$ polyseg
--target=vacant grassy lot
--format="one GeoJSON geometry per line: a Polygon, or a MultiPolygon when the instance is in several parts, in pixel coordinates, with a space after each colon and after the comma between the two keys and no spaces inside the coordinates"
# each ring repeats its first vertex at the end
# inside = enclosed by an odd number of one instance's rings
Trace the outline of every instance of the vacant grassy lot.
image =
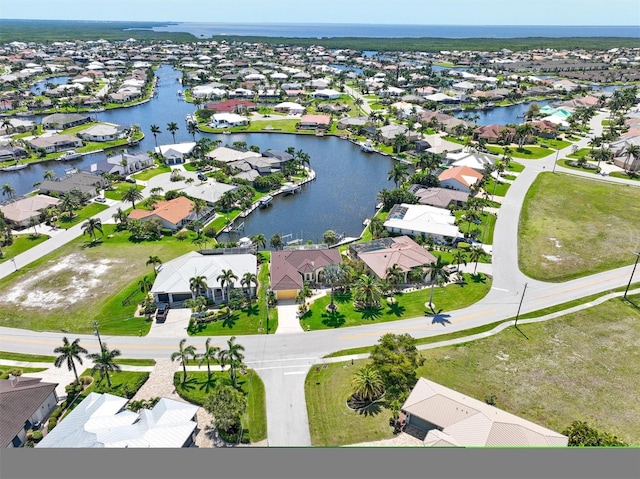
{"type": "Polygon", "coordinates": [[[562,174],[542,173],[534,182],[526,196],[519,222],[519,265],[522,272],[535,279],[560,282],[630,264],[636,259],[630,252],[640,249],[640,189],[632,186],[611,184],[562,174]]]}
{"type": "MultiPolygon", "coordinates": [[[[238,384],[240,388],[247,397],[247,408],[242,420],[244,435],[248,434],[250,440],[253,444],[267,438],[267,431],[266,405],[264,384],[258,375],[252,370],[247,370],[245,375],[239,375],[238,384]]],[[[212,372],[212,383],[207,383],[207,372],[189,372],[185,383],[181,382],[183,373],[179,371],[174,374],[174,385],[178,394],[191,403],[202,405],[205,401],[209,390],[218,382],[225,384],[231,384],[228,372],[212,372]]]]}
{"type": "MultiPolygon", "coordinates": [[[[354,299],[352,293],[342,294],[336,293],[334,300],[338,307],[338,311],[330,313],[326,311],[326,306],[331,302],[329,294],[318,299],[310,306],[309,310],[301,319],[302,328],[312,330],[361,325],[391,321],[407,318],[424,316],[426,311],[425,304],[429,300],[430,288],[425,289],[407,293],[398,293],[394,295],[396,302],[392,304],[383,299],[379,308],[357,309],[353,306],[354,299]]],[[[474,275],[464,274],[464,282],[451,284],[445,287],[435,287],[433,301],[437,309],[449,311],[466,307],[478,301],[487,294],[491,286],[491,280],[482,275],[474,275]]]]}
{"type": "Polygon", "coordinates": [[[163,166],[158,166],[151,168],[146,169],[140,172],[133,175],[132,176],[136,179],[144,181],[147,181],[152,178],[163,173],[168,173],[172,170],[170,166],[161,165],[163,166]]]}
{"type": "Polygon", "coordinates": [[[92,333],[94,319],[99,322],[101,334],[137,335],[141,329],[144,334],[150,329],[150,322],[143,317],[134,316],[137,302],[142,300],[142,295],[139,291],[138,281],[145,276],[153,277],[152,268],[144,264],[150,255],[155,255],[165,262],[195,248],[189,239],[182,242],[172,237],[164,237],[160,240],[150,240],[137,243],[130,241],[128,231],[116,232],[114,225],[103,225],[104,236],[99,236],[99,241],[92,243],[86,237],[80,237],[52,253],[22,268],[16,273],[0,281],[0,325],[41,331],[45,330],[75,333],[92,333]],[[129,304],[123,305],[123,301],[132,296],[129,304]]]}
{"type": "Polygon", "coordinates": [[[109,208],[107,206],[99,203],[91,202],[80,209],[75,211],[73,217],[69,217],[67,213],[64,213],[59,216],[59,226],[62,228],[69,228],[85,221],[89,218],[109,208]]]}
{"type": "Polygon", "coordinates": [[[2,247],[3,256],[0,259],[0,263],[9,260],[43,242],[50,238],[50,236],[43,234],[22,234],[13,236],[13,242],[11,245],[2,247]]]}
{"type": "MultiPolygon", "coordinates": [[[[640,445],[640,403],[636,400],[640,393],[640,351],[637,346],[640,341],[640,310],[616,298],[593,308],[542,323],[518,325],[527,336],[528,340],[512,327],[492,337],[464,344],[422,351],[426,361],[417,374],[482,401],[493,393],[497,399],[497,407],[559,432],[575,420],[584,420],[596,428],[610,432],[633,445],[640,445]]],[[[388,412],[366,416],[349,411],[343,403],[351,389],[350,382],[355,370],[367,361],[363,360],[352,363],[329,364],[326,370],[310,370],[306,382],[307,404],[313,445],[335,445],[374,440],[389,437],[388,412]]],[[[639,305],[640,295],[631,298],[639,305]]]]}
{"type": "MultiPolygon", "coordinates": [[[[109,199],[121,201],[125,193],[132,187],[134,187],[140,191],[144,189],[144,186],[130,183],[126,182],[120,182],[112,185],[113,189],[111,190],[107,190],[104,192],[104,196],[109,199]]],[[[150,171],[156,171],[155,169],[150,171]]]]}
{"type": "MultiPolygon", "coordinates": [[[[519,158],[532,160],[546,157],[555,152],[555,150],[534,146],[525,146],[521,149],[513,146],[510,153],[513,158],[519,158]]],[[[492,153],[500,155],[504,154],[504,147],[494,145],[490,145],[486,148],[492,153]]]]}

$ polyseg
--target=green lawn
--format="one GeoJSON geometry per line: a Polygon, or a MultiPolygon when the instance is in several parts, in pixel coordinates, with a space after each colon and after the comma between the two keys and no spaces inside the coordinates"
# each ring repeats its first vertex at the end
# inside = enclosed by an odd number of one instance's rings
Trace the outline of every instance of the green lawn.
{"type": "MultiPolygon", "coordinates": [[[[424,316],[426,311],[425,304],[429,300],[430,292],[430,287],[412,292],[395,294],[396,304],[389,304],[384,298],[380,308],[361,310],[354,307],[352,294],[335,294],[335,302],[338,307],[337,312],[330,313],[326,311],[326,306],[331,302],[329,294],[318,299],[310,306],[309,310],[300,320],[303,329],[317,330],[370,324],[424,316]]],[[[464,273],[464,282],[435,288],[433,300],[438,310],[450,311],[466,307],[480,300],[489,292],[491,285],[491,279],[481,275],[474,276],[464,273]]]]}
{"type": "Polygon", "coordinates": [[[2,247],[3,256],[0,259],[0,263],[9,260],[26,251],[34,247],[50,238],[50,236],[43,234],[34,234],[31,233],[27,234],[13,235],[13,242],[11,245],[2,247]]]}
{"type": "Polygon", "coordinates": [[[558,150],[560,150],[568,147],[572,144],[570,141],[555,139],[549,139],[541,138],[540,141],[541,144],[544,144],[551,148],[558,150]]]}
{"type": "MultiPolygon", "coordinates": [[[[269,279],[269,267],[267,261],[261,265],[258,277],[259,282],[258,297],[258,301],[253,301],[252,305],[241,310],[232,312],[231,316],[227,319],[220,320],[200,325],[193,325],[189,330],[190,335],[198,336],[235,335],[258,334],[262,333],[267,334],[266,325],[266,291],[269,279]]],[[[276,330],[278,325],[277,309],[273,308],[269,310],[269,331],[272,335],[276,330]]]]}
{"type": "Polygon", "coordinates": [[[314,134],[315,130],[303,131],[299,131],[294,127],[299,123],[299,119],[281,119],[273,118],[268,120],[264,120],[252,121],[250,125],[246,126],[223,129],[217,129],[204,125],[200,125],[201,131],[211,133],[222,133],[226,131],[233,133],[242,132],[256,132],[271,131],[281,133],[307,133],[314,134]]]}
{"type": "Polygon", "coordinates": [[[507,169],[510,171],[515,172],[521,172],[526,168],[520,163],[516,163],[518,162],[511,161],[507,169]]]}
{"type": "Polygon", "coordinates": [[[0,364],[0,379],[8,379],[10,374],[14,371],[21,371],[20,375],[26,373],[33,373],[40,372],[46,370],[46,368],[34,368],[26,367],[18,366],[20,367],[14,366],[4,365],[0,364]]]}
{"type": "Polygon", "coordinates": [[[115,232],[115,225],[105,224],[103,228],[104,234],[94,244],[85,237],[79,237],[48,255],[22,268],[10,277],[0,280],[0,325],[42,331],[57,331],[89,334],[93,332],[92,322],[97,319],[102,334],[136,335],[148,332],[152,321],[134,315],[137,301],[142,299],[137,282],[145,276],[153,276],[151,267],[145,264],[149,256],[155,255],[165,262],[195,249],[191,241],[196,233],[189,233],[189,239],[181,242],[176,237],[163,237],[159,240],[131,242],[127,231],[115,232]],[[123,305],[123,301],[132,294],[131,303],[123,305]]]}
{"type": "Polygon", "coordinates": [[[536,279],[559,282],[627,265],[636,259],[630,252],[640,249],[640,189],[631,186],[606,183],[559,173],[541,173],[527,192],[519,222],[519,265],[524,274],[536,279]]]}
{"type": "Polygon", "coordinates": [[[579,149],[574,153],[569,154],[568,157],[572,159],[579,159],[583,158],[591,153],[591,148],[583,148],[579,149]]]}
{"type": "Polygon", "coordinates": [[[143,181],[147,181],[152,178],[158,175],[165,173],[169,173],[172,169],[168,166],[163,166],[157,166],[153,168],[146,169],[140,172],[133,175],[132,176],[136,179],[143,181]]]}
{"type": "Polygon", "coordinates": [[[75,407],[92,392],[106,393],[125,398],[132,398],[138,390],[142,387],[149,377],[150,372],[118,371],[109,373],[110,379],[112,385],[109,389],[106,378],[101,379],[99,371],[92,375],[90,369],[87,369],[78,376],[93,376],[94,380],[92,384],[82,392],[69,408],[69,411],[75,407]]]}
{"type": "Polygon", "coordinates": [[[504,197],[510,187],[510,183],[505,183],[507,182],[500,181],[496,183],[495,179],[492,176],[485,184],[483,188],[491,195],[496,196],[504,197]]]}
{"type": "Polygon", "coordinates": [[[121,201],[125,193],[132,187],[134,187],[140,191],[144,189],[144,186],[136,184],[125,182],[114,183],[113,186],[114,189],[109,190],[105,190],[104,196],[109,199],[121,201]]]}
{"type": "MultiPolygon", "coordinates": [[[[494,336],[472,342],[422,351],[426,361],[416,372],[422,376],[482,401],[488,395],[495,394],[499,408],[559,432],[575,420],[584,420],[597,429],[610,432],[633,445],[640,445],[640,430],[638,423],[640,404],[636,399],[640,394],[640,353],[636,346],[640,340],[640,310],[617,298],[592,308],[542,323],[518,325],[528,340],[512,326],[494,336]],[[612,350],[616,356],[625,360],[612,360],[612,350]]],[[[306,383],[307,404],[313,444],[329,446],[389,437],[388,412],[377,422],[378,415],[368,416],[349,414],[341,409],[350,390],[350,381],[354,371],[368,360],[331,364],[317,374],[314,368],[309,372],[306,383]]],[[[640,295],[631,298],[636,304],[640,303],[640,295]]]]}
{"type": "Polygon", "coordinates": [[[35,355],[2,351],[0,351],[0,359],[17,361],[34,362],[42,362],[53,363],[57,356],[35,355]]]}
{"type": "Polygon", "coordinates": [[[381,405],[371,407],[365,412],[356,412],[347,407],[346,402],[352,391],[351,380],[357,369],[366,363],[358,360],[353,366],[349,363],[335,364],[328,364],[317,370],[314,366],[308,374],[305,381],[305,394],[312,446],[342,446],[362,442],[379,440],[393,437],[393,428],[388,424],[392,413],[381,405]]]}
{"type": "Polygon", "coordinates": [[[128,366],[155,366],[156,362],[154,359],[148,359],[126,358],[120,358],[120,357],[113,360],[116,364],[128,366]]]}
{"type": "MultiPolygon", "coordinates": [[[[575,161],[575,160],[568,158],[564,158],[559,160],[558,159],[557,165],[567,168],[586,172],[594,174],[596,174],[596,170],[594,169],[586,168],[578,166],[572,166],[574,165],[567,163],[575,161]]],[[[587,164],[591,164],[595,166],[595,164],[590,162],[587,164]]]]}
{"type": "Polygon", "coordinates": [[[59,226],[62,228],[70,228],[85,221],[89,218],[109,208],[107,206],[99,203],[91,202],[82,208],[74,212],[74,216],[70,218],[67,213],[64,213],[59,216],[59,226]]]}
{"type": "MultiPolygon", "coordinates": [[[[458,220],[458,228],[464,234],[475,229],[479,229],[481,232],[477,239],[479,240],[484,239],[483,244],[492,244],[496,218],[494,214],[485,212],[479,217],[482,224],[471,223],[462,219],[465,213],[464,211],[456,211],[454,214],[458,220]]],[[[499,185],[497,189],[501,187],[499,185]]]]}
{"type": "MultiPolygon", "coordinates": [[[[511,156],[514,158],[531,159],[540,159],[548,156],[555,152],[555,150],[534,146],[525,146],[521,149],[516,147],[511,147],[511,156]]],[[[487,145],[487,149],[491,152],[495,154],[502,155],[504,151],[503,147],[495,145],[487,145]]]]}
{"type": "Polygon", "coordinates": [[[621,172],[613,172],[609,174],[611,175],[610,176],[618,178],[621,178],[629,180],[640,181],[640,173],[637,173],[633,175],[629,175],[625,173],[621,172]]]}
{"type": "MultiPolygon", "coordinates": [[[[267,435],[266,400],[264,385],[259,376],[252,370],[247,370],[245,375],[239,375],[238,384],[240,388],[247,397],[247,407],[245,415],[242,417],[243,433],[248,436],[251,444],[266,439],[267,435]]],[[[231,384],[228,372],[222,372],[216,371],[212,372],[212,383],[207,384],[207,372],[188,372],[186,381],[182,383],[182,370],[174,374],[174,385],[178,394],[183,398],[194,404],[203,405],[206,399],[208,390],[216,382],[220,381],[226,384],[231,384]]]]}

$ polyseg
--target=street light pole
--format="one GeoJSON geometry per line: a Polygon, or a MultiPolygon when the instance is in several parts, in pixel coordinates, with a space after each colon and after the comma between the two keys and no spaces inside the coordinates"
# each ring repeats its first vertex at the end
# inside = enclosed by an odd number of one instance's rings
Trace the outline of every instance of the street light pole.
{"type": "Polygon", "coordinates": [[[94,328],[94,334],[97,336],[99,343],[101,351],[103,349],[103,345],[101,341],[101,338],[99,332],[98,326],[98,322],[94,320],[93,324],[94,328]]]}
{"type": "Polygon", "coordinates": [[[18,271],[18,268],[16,263],[15,258],[11,258],[12,261],[16,272],[18,271]]]}
{"type": "Polygon", "coordinates": [[[627,286],[623,297],[626,301],[627,297],[627,294],[631,284],[638,262],[640,258],[640,252],[637,252],[633,254],[637,255],[636,256],[636,260],[627,286]]]}
{"type": "Polygon", "coordinates": [[[518,329],[517,322],[519,317],[520,311],[523,301],[526,291],[527,287],[527,283],[525,283],[523,292],[518,309],[515,320],[515,324],[514,325],[516,329],[518,329]]]}
{"type": "Polygon", "coordinates": [[[554,161],[552,172],[553,173],[555,173],[555,170],[559,154],[559,150],[560,149],[556,150],[556,155],[554,161]]]}

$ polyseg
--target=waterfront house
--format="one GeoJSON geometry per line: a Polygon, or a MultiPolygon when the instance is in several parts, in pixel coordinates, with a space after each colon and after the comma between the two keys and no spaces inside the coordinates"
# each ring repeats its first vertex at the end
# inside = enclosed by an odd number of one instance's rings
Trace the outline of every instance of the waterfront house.
{"type": "Polygon", "coordinates": [[[40,217],[46,209],[53,206],[57,206],[60,200],[50,196],[39,194],[34,196],[29,196],[8,202],[0,206],[0,211],[4,215],[5,219],[12,227],[17,229],[24,228],[29,226],[33,217],[40,223],[40,217]]]}
{"type": "Polygon", "coordinates": [[[329,128],[331,123],[331,117],[327,115],[302,115],[298,124],[298,128],[303,130],[308,129],[323,129],[325,130],[329,128]]]}
{"type": "Polygon", "coordinates": [[[195,142],[185,142],[183,143],[176,143],[165,145],[161,145],[155,148],[154,151],[162,156],[166,161],[168,165],[173,165],[185,163],[185,160],[191,153],[196,144],[195,142]]]}
{"type": "Polygon", "coordinates": [[[234,113],[216,113],[211,116],[211,119],[209,125],[214,128],[228,128],[240,126],[245,126],[249,124],[248,118],[234,113]]]}
{"type": "Polygon", "coordinates": [[[515,136],[515,129],[504,125],[496,124],[487,125],[481,126],[473,130],[473,140],[477,141],[481,139],[485,140],[488,143],[497,143],[502,142],[506,144],[511,143],[515,136]]]}
{"type": "Polygon", "coordinates": [[[458,167],[452,167],[442,171],[438,177],[440,181],[440,185],[445,188],[449,188],[463,192],[470,193],[473,186],[474,185],[482,180],[483,175],[475,170],[466,166],[462,166],[458,167]]]}
{"type": "Polygon", "coordinates": [[[424,378],[420,378],[401,408],[400,421],[404,431],[421,439],[425,446],[438,447],[542,447],[548,446],[557,447],[568,446],[568,437],[456,391],[424,378]]]}
{"type": "Polygon", "coordinates": [[[77,190],[84,194],[91,196],[96,196],[100,190],[106,186],[107,182],[101,177],[83,171],[72,173],[63,177],[59,177],[52,180],[45,180],[40,183],[40,192],[44,194],[55,193],[62,195],[73,190],[77,190]]]}
{"type": "Polygon", "coordinates": [[[140,153],[134,154],[122,153],[107,158],[97,163],[92,164],[82,170],[90,173],[99,175],[107,173],[112,174],[116,174],[123,176],[133,173],[154,165],[153,159],[146,153],[140,153]]]}
{"type": "Polygon", "coordinates": [[[431,187],[427,188],[422,185],[414,184],[409,187],[408,191],[416,195],[419,204],[427,205],[447,209],[454,207],[462,207],[469,197],[469,193],[448,188],[431,187]]]}
{"type": "Polygon", "coordinates": [[[408,235],[414,237],[420,236],[424,238],[430,236],[435,240],[442,243],[449,243],[455,238],[463,236],[455,224],[455,217],[447,210],[424,205],[412,205],[403,203],[394,205],[390,211],[384,224],[385,229],[392,234],[399,234],[408,235]]]}
{"type": "Polygon", "coordinates": [[[57,383],[51,383],[41,382],[41,378],[9,376],[9,379],[0,380],[0,424],[0,448],[21,447],[26,440],[28,430],[33,429],[38,429],[46,420],[57,406],[58,398],[55,391],[57,383]]]}
{"type": "Polygon", "coordinates": [[[305,282],[321,283],[323,279],[323,269],[330,264],[339,264],[341,260],[340,252],[336,249],[314,249],[310,250],[300,249],[292,249],[283,251],[272,251],[271,256],[270,268],[271,288],[279,299],[294,299],[299,291],[303,287],[305,282]]]}
{"type": "Polygon", "coordinates": [[[162,223],[162,227],[175,231],[182,228],[192,219],[197,219],[193,211],[194,205],[193,201],[183,196],[179,196],[169,201],[157,201],[153,206],[152,211],[138,209],[134,209],[129,213],[128,218],[130,220],[138,219],[144,222],[149,220],[156,219],[162,223]]]}
{"type": "Polygon", "coordinates": [[[95,142],[104,142],[113,141],[126,138],[129,133],[130,129],[124,126],[108,123],[100,123],[91,126],[88,128],[77,133],[77,136],[85,140],[95,142]]]}
{"type": "Polygon", "coordinates": [[[82,140],[76,137],[68,135],[53,134],[49,136],[38,136],[25,140],[30,147],[35,150],[42,149],[48,154],[50,153],[54,153],[81,147],[83,146],[82,140]]]}
{"type": "Polygon", "coordinates": [[[43,117],[42,122],[41,121],[43,129],[52,129],[63,130],[91,122],[89,116],[76,113],[57,113],[43,117]]]}
{"type": "Polygon", "coordinates": [[[46,435],[35,447],[40,448],[175,448],[190,447],[194,445],[197,429],[197,421],[196,417],[199,407],[189,403],[163,398],[151,409],[142,408],[137,412],[130,411],[125,407],[130,400],[106,393],[91,392],[46,435]]]}

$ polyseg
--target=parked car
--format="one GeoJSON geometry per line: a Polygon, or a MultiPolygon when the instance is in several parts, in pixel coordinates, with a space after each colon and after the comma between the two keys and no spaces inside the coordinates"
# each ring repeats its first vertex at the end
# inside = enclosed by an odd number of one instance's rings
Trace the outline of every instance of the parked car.
{"type": "Polygon", "coordinates": [[[198,172],[197,178],[202,181],[206,181],[208,180],[207,176],[203,175],[205,174],[199,173],[198,172]]]}
{"type": "Polygon", "coordinates": [[[97,202],[101,203],[105,203],[106,201],[107,200],[103,197],[98,197],[94,200],[97,202]]]}
{"type": "Polygon", "coordinates": [[[161,303],[158,307],[156,314],[156,322],[163,322],[165,321],[168,314],[169,307],[169,303],[161,303]]]}
{"type": "Polygon", "coordinates": [[[136,182],[137,181],[133,178],[130,178],[130,177],[123,180],[126,182],[135,184],[136,182]]]}

